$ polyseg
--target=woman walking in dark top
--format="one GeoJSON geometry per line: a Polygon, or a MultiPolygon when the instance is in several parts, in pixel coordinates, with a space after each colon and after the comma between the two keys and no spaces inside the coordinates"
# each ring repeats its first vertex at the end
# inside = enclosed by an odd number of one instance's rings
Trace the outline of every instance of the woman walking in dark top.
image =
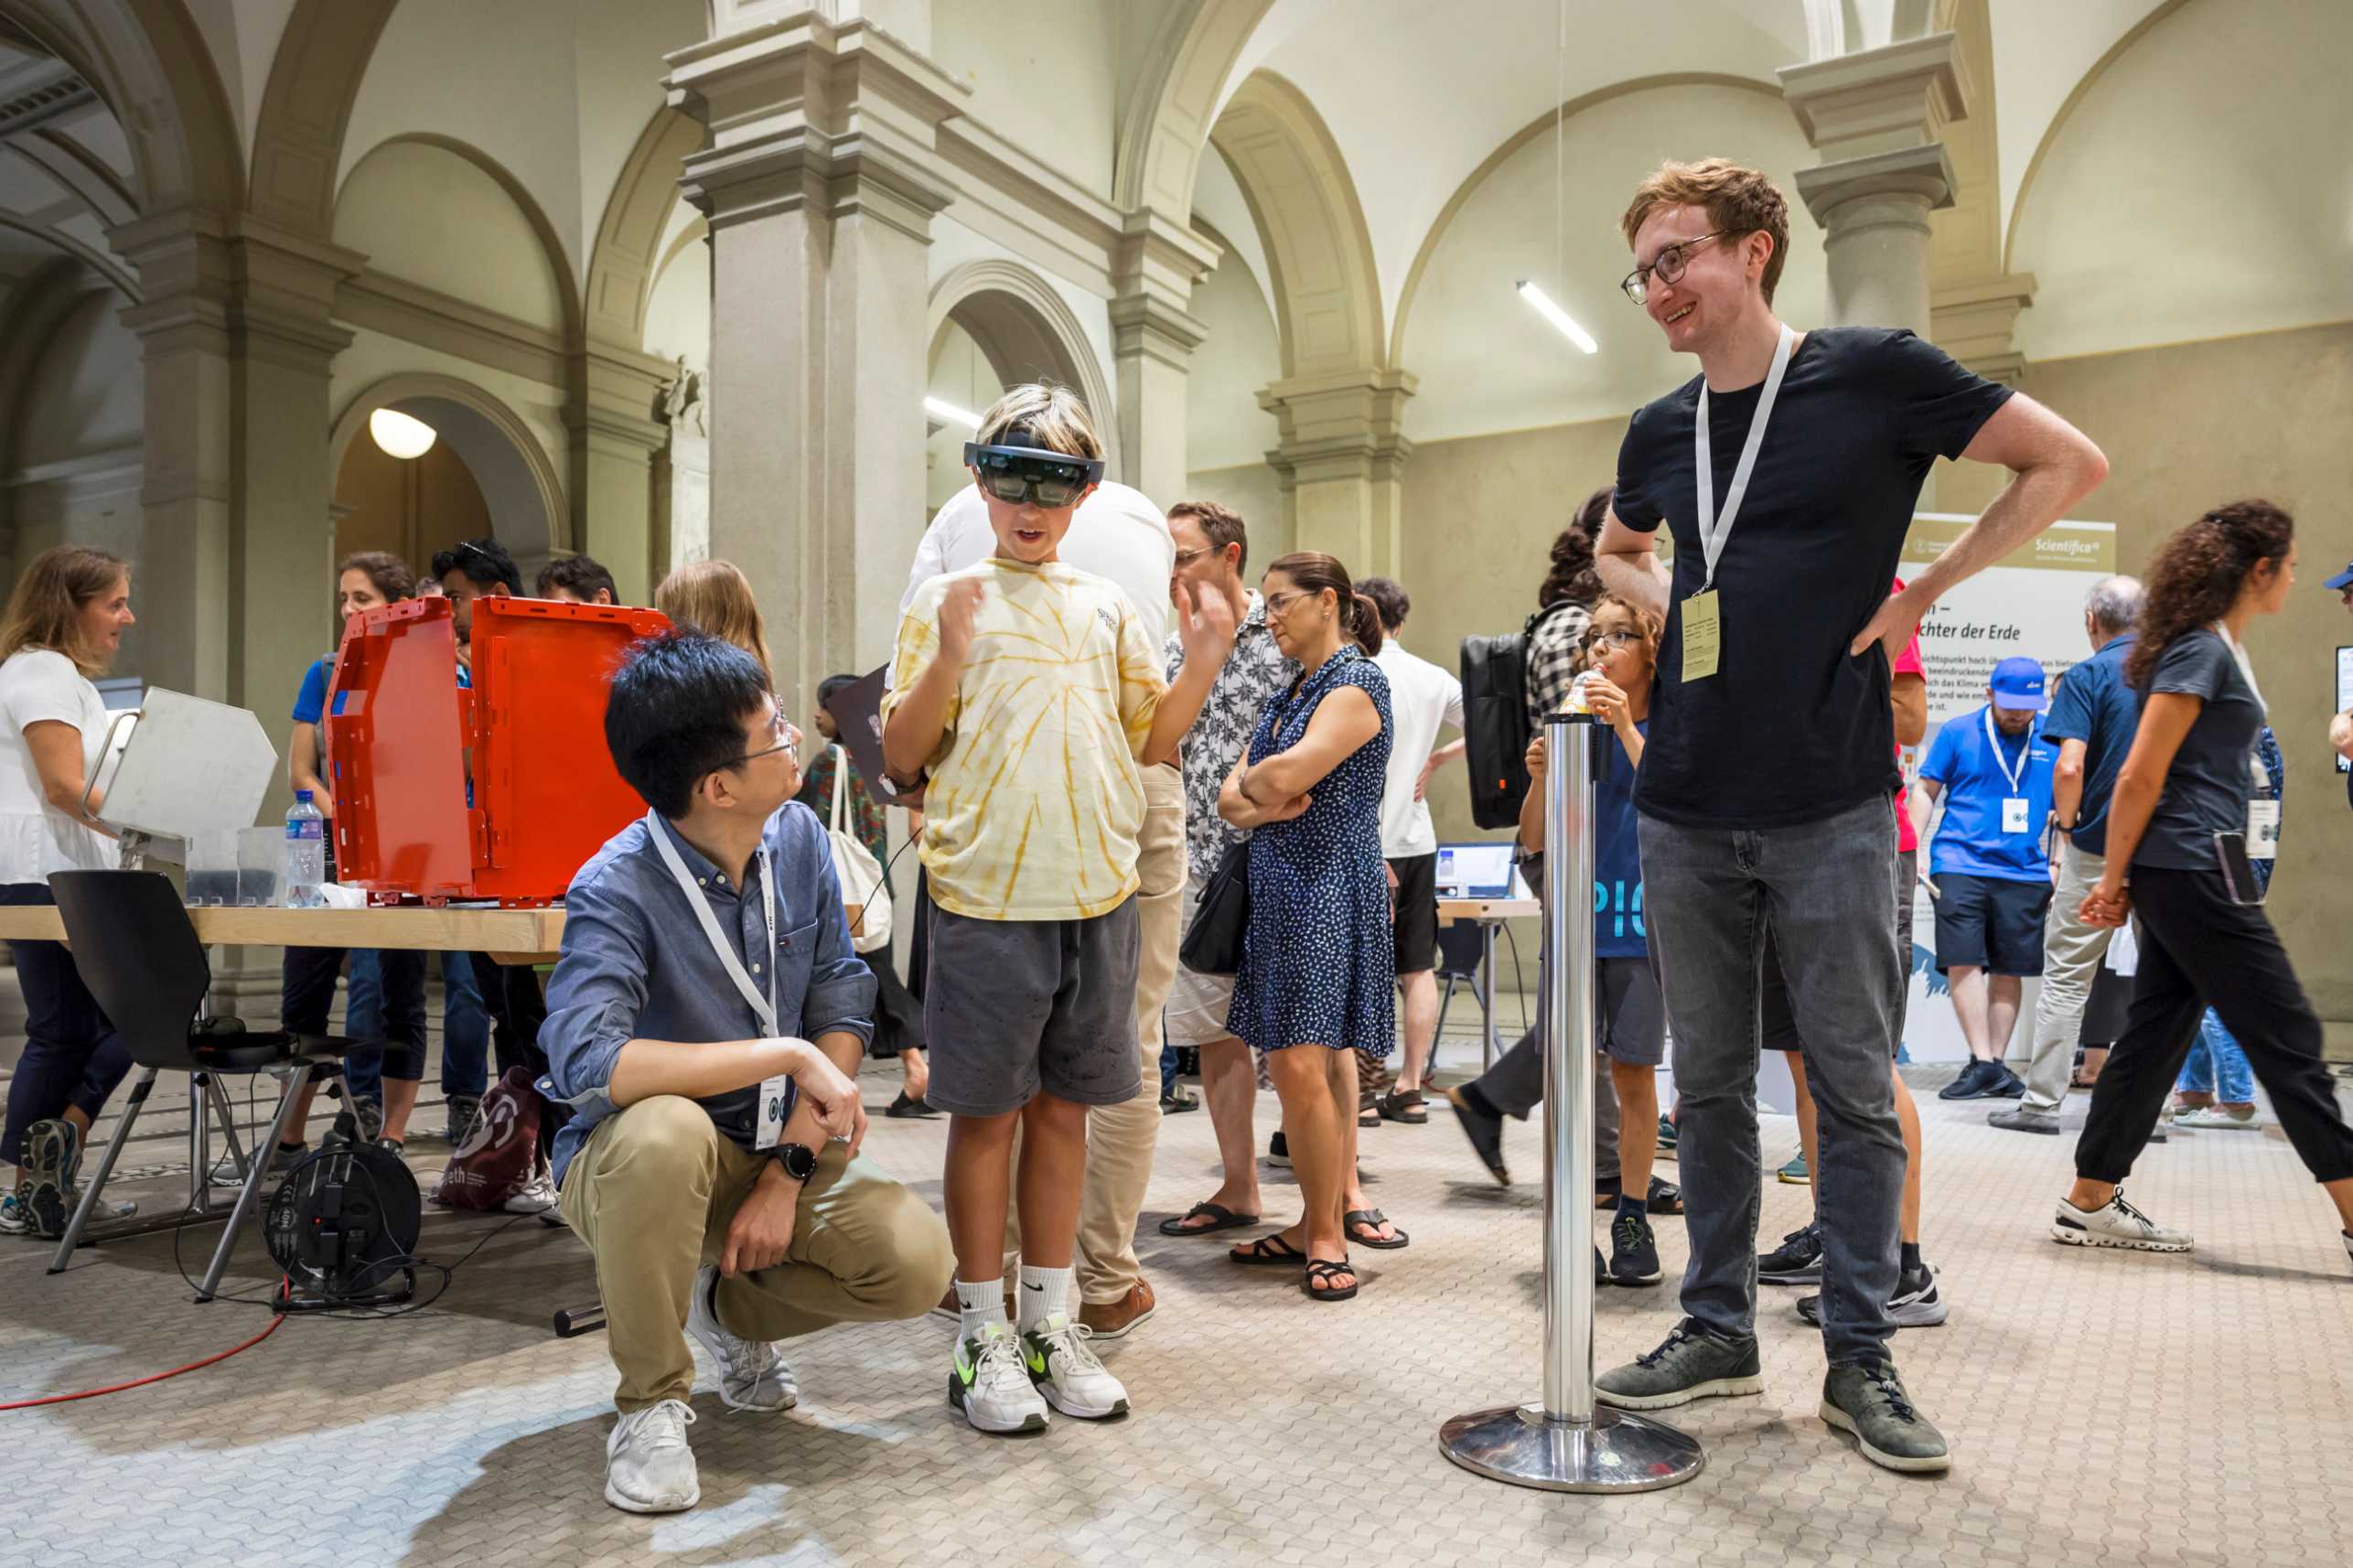
{"type": "Polygon", "coordinates": [[[2353,1252],[2353,1142],[2321,1058],[2322,1027],[2262,906],[2246,850],[2268,828],[2267,811],[2249,810],[2255,794],[2250,760],[2266,711],[2242,638],[2251,618],[2280,611],[2294,578],[2294,520],[2271,503],[2251,499],[2214,510],[2165,542],[2148,575],[2148,596],[2126,674],[2143,697],[2141,721],[2111,799],[2106,874],[2081,905],[2085,921],[2115,927],[2137,913],[2143,939],[2127,1028],[2097,1081],[2091,1112],[2077,1150],[2077,1182],[2058,1208],[2050,1234],[2064,1244],[2187,1251],[2191,1236],[2156,1225],[2124,1200],[2118,1187],[2152,1131],[2208,1004],[2242,1047],[2294,1149],[2336,1204],[2348,1252],[2353,1252]]]}
{"type": "Polygon", "coordinates": [[[1344,1211],[1357,1156],[1357,1051],[1385,1058],[1395,1047],[1394,952],[1379,819],[1391,733],[1388,680],[1369,656],[1381,646],[1380,621],[1372,601],[1356,594],[1345,567],[1331,556],[1308,553],[1276,559],[1262,580],[1267,622],[1282,652],[1301,667],[1297,683],[1265,702],[1254,736],[1223,785],[1219,810],[1228,823],[1249,829],[1250,920],[1229,1019],[1233,1035],[1264,1053],[1284,1110],[1286,1138],[1303,1195],[1304,1217],[1292,1229],[1233,1251],[1235,1262],[1303,1268],[1303,1288],[1314,1300],[1345,1301],[1359,1289],[1346,1250],[1352,1235],[1373,1246],[1399,1247],[1406,1240],[1375,1210],[1344,1211]]]}

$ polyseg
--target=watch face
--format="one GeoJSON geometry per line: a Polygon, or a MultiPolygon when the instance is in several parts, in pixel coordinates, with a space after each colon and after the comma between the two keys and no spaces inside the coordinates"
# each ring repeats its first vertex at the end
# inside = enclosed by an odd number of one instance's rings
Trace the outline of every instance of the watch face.
{"type": "Polygon", "coordinates": [[[805,1146],[795,1144],[784,1145],[780,1152],[783,1165],[789,1176],[797,1180],[805,1180],[814,1172],[816,1162],[814,1153],[805,1146]]]}

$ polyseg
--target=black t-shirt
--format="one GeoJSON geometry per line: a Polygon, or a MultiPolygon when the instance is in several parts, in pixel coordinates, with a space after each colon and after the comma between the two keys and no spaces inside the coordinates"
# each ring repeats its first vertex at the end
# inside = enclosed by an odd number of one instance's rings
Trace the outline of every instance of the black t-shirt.
{"type": "MultiPolygon", "coordinates": [[[[1703,582],[1693,443],[1700,378],[1638,411],[1621,446],[1613,510],[1628,527],[1649,533],[1664,519],[1676,545],[1671,607],[1660,659],[1660,693],[1636,800],[1641,811],[1668,822],[1700,827],[1761,828],[1817,821],[1896,789],[1888,660],[1875,648],[1850,658],[1846,648],[1886,598],[1923,480],[1937,456],[1957,457],[2012,391],[1977,376],[1907,330],[1833,327],[1808,332],[1791,355],[1749,486],[1715,573],[1723,649],[1716,674],[1687,684],[1681,678],[1681,605],[1703,582]]],[[[1762,390],[1762,385],[1709,396],[1715,503],[1722,508],[1762,390]]]]}
{"type": "Polygon", "coordinates": [[[2213,833],[2244,831],[2253,786],[2250,761],[2264,717],[2262,703],[2225,640],[2211,629],[2201,628],[2178,637],[2165,648],[2143,693],[2183,693],[2201,698],[2203,705],[2175,756],[2151,818],[2132,858],[2134,865],[2183,870],[2213,870],[2218,864],[2213,833]]]}

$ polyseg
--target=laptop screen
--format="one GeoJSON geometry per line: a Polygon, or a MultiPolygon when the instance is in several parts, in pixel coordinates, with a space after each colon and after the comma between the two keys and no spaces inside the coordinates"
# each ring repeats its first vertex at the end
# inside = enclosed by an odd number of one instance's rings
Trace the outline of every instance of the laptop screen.
{"type": "Polygon", "coordinates": [[[1441,897],[1501,898],[1510,896],[1513,880],[1513,846],[1508,841],[1445,844],[1439,845],[1434,879],[1441,897]]]}

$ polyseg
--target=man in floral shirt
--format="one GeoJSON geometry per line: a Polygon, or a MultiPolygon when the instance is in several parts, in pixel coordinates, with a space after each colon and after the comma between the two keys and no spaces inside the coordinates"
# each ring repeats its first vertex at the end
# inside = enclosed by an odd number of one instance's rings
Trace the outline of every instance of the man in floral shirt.
{"type": "MultiPolygon", "coordinates": [[[[1187,876],[1182,919],[1189,929],[1198,897],[1228,849],[1249,835],[1224,823],[1216,807],[1219,789],[1254,730],[1262,703],[1298,678],[1297,665],[1278,651],[1260,596],[1243,585],[1247,549],[1244,521],[1213,501],[1187,501],[1171,508],[1167,520],[1176,546],[1175,571],[1197,597],[1221,594],[1235,609],[1238,630],[1232,650],[1183,746],[1182,768],[1186,796],[1187,876]]],[[[1179,963],[1166,1007],[1166,1042],[1173,1047],[1196,1047],[1225,1174],[1219,1189],[1181,1219],[1163,1221],[1164,1233],[1190,1235],[1257,1223],[1260,1211],[1252,1122],[1256,1083],[1248,1047],[1227,1028],[1234,977],[1196,974],[1179,963]]],[[[1185,658],[1173,634],[1166,644],[1167,674],[1172,680],[1185,658]]]]}

